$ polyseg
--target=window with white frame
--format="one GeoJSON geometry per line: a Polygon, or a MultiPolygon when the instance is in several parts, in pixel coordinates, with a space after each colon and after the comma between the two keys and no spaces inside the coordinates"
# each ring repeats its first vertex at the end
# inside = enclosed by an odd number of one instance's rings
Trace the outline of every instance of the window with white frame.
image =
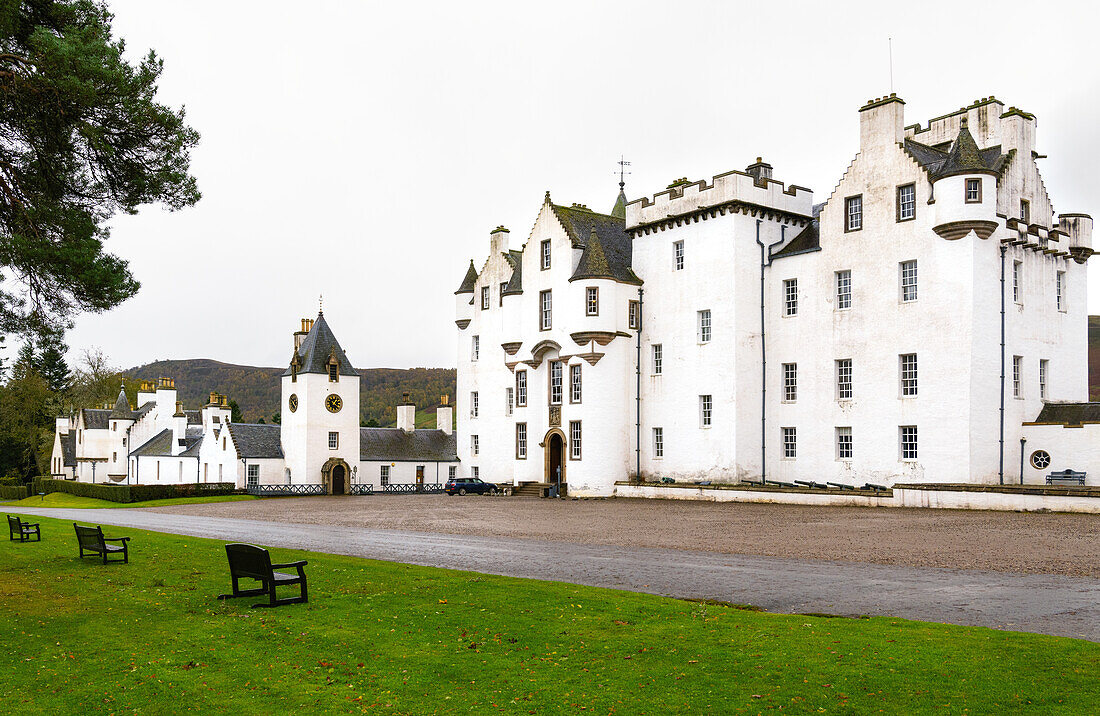
{"type": "Polygon", "coordinates": [[[472,456],[479,456],[479,435],[475,434],[471,434],[470,439],[470,450],[472,456]]]}
{"type": "Polygon", "coordinates": [[[540,330],[550,330],[552,323],[552,298],[550,290],[540,291],[540,330]]]}
{"type": "Polygon", "coordinates": [[[448,479],[452,481],[456,479],[457,475],[457,466],[452,465],[448,467],[448,479]]]}
{"type": "Polygon", "coordinates": [[[856,231],[862,229],[862,195],[845,198],[845,231],[856,231]]]}
{"type": "Polygon", "coordinates": [[[901,397],[912,397],[918,395],[918,373],[917,354],[903,354],[899,355],[900,389],[901,397]]]}
{"type": "Polygon", "coordinates": [[[471,466],[471,477],[475,480],[479,479],[479,466],[471,466]]]}
{"type": "Polygon", "coordinates": [[[631,329],[640,329],[640,301],[631,300],[628,304],[628,327],[631,329]]]}
{"type": "Polygon", "coordinates": [[[1047,387],[1048,365],[1049,361],[1046,359],[1039,359],[1039,394],[1041,399],[1047,399],[1047,387]]]}
{"type": "Polygon", "coordinates": [[[784,307],[784,316],[795,316],[798,312],[798,286],[797,279],[788,279],[783,281],[784,307]]]}
{"type": "Polygon", "coordinates": [[[527,403],[527,370],[517,370],[516,375],[515,398],[517,407],[526,407],[527,403]]]}
{"type": "Polygon", "coordinates": [[[918,460],[918,434],[916,426],[899,426],[900,459],[905,461],[918,460]]]}
{"type": "Polygon", "coordinates": [[[582,380],[581,371],[582,367],[580,364],[570,365],[570,403],[582,403],[582,380]]]}
{"type": "Polygon", "coordinates": [[[837,310],[846,310],[851,308],[851,270],[842,270],[835,273],[836,293],[836,306],[837,310]]]}
{"type": "Polygon", "coordinates": [[[541,243],[541,269],[544,270],[551,268],[551,240],[543,240],[541,243]]]}
{"type": "Polygon", "coordinates": [[[1029,201],[1025,199],[1020,199],[1020,220],[1026,224],[1030,222],[1030,205],[1029,201]]]}
{"type": "Polygon", "coordinates": [[[1012,357],[1012,374],[1013,396],[1016,398],[1022,398],[1022,377],[1022,356],[1017,355],[1012,357]]]}
{"type": "Polygon", "coordinates": [[[526,459],[527,455],[527,423],[517,423],[515,427],[515,451],[517,459],[526,459]]]}
{"type": "Polygon", "coordinates": [[[598,316],[599,312],[598,287],[586,287],[586,316],[598,316]]]}
{"type": "Polygon", "coordinates": [[[916,301],[918,296],[918,287],[917,260],[902,261],[899,265],[900,286],[901,302],[907,302],[916,301]]]}
{"type": "Polygon", "coordinates": [[[653,450],[654,458],[663,458],[664,447],[663,436],[663,427],[655,427],[652,429],[653,441],[653,450]]]}
{"type": "Polygon", "coordinates": [[[1058,271],[1056,274],[1056,307],[1058,311],[1065,312],[1066,310],[1065,293],[1066,281],[1065,283],[1066,275],[1064,271],[1058,271]]]}
{"type": "Polygon", "coordinates": [[[479,358],[479,351],[480,343],[478,334],[471,337],[471,361],[477,361],[479,358]]]}
{"type": "Polygon", "coordinates": [[[782,363],[783,381],[783,402],[795,402],[797,399],[797,363],[782,363]]]}
{"type": "Polygon", "coordinates": [[[851,359],[839,359],[835,361],[836,383],[836,394],[838,400],[849,400],[853,398],[853,368],[851,359]]]}
{"type": "Polygon", "coordinates": [[[476,418],[479,416],[479,396],[477,391],[472,391],[470,394],[470,418],[476,418]]]}
{"type": "Polygon", "coordinates": [[[549,397],[551,405],[559,405],[562,403],[563,391],[563,384],[562,363],[559,359],[558,361],[551,361],[549,365],[549,397]]]}
{"type": "Polygon", "coordinates": [[[793,459],[797,457],[797,432],[795,427],[782,427],[782,431],[783,459],[793,459]]]}
{"type": "Polygon", "coordinates": [[[486,310],[490,308],[490,286],[485,286],[481,288],[481,309],[486,310]]]}
{"type": "Polygon", "coordinates": [[[684,243],[682,239],[673,243],[674,270],[682,270],[684,267],[684,243]]]}
{"type": "Polygon", "coordinates": [[[836,451],[837,460],[850,460],[853,456],[852,427],[836,427],[835,431],[836,451]]]}
{"type": "Polygon", "coordinates": [[[897,193],[897,222],[910,220],[915,218],[915,184],[908,184],[898,187],[897,193]]]}
{"type": "Polygon", "coordinates": [[[259,473],[259,465],[252,464],[247,466],[247,472],[246,477],[248,486],[254,486],[258,485],[259,473]]]}
{"type": "Polygon", "coordinates": [[[711,426],[712,422],[712,418],[713,400],[712,395],[699,395],[700,427],[706,428],[711,426]]]}
{"type": "Polygon", "coordinates": [[[1021,288],[1021,283],[1022,261],[1014,261],[1012,269],[1012,289],[1013,301],[1018,304],[1022,303],[1021,288]]]}
{"type": "Polygon", "coordinates": [[[389,485],[390,477],[390,466],[384,465],[380,467],[380,485],[384,487],[389,485]]]}
{"type": "Polygon", "coordinates": [[[702,310],[697,312],[698,339],[699,343],[709,343],[712,337],[711,310],[702,310]]]}
{"type": "Polygon", "coordinates": [[[338,449],[339,443],[339,432],[328,432],[328,447],[331,449],[338,449]]]}
{"type": "Polygon", "coordinates": [[[514,395],[514,389],[511,387],[506,387],[506,415],[509,416],[513,415],[514,395]]]}
{"type": "Polygon", "coordinates": [[[655,375],[660,375],[663,371],[663,348],[662,344],[651,344],[652,366],[652,373],[655,375]]]}
{"type": "Polygon", "coordinates": [[[582,456],[582,434],[581,421],[570,421],[569,425],[570,437],[570,459],[575,460],[580,460],[582,456]]]}
{"type": "Polygon", "coordinates": [[[965,203],[980,203],[982,200],[982,188],[980,179],[967,179],[965,185],[965,203]]]}

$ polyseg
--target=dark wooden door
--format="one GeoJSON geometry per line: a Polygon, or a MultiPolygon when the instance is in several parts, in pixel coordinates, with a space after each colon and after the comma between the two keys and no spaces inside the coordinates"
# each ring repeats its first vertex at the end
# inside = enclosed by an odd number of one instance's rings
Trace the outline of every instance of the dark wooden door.
{"type": "Polygon", "coordinates": [[[346,493],[345,484],[345,468],[341,465],[337,465],[332,468],[332,495],[342,495],[346,493]]]}

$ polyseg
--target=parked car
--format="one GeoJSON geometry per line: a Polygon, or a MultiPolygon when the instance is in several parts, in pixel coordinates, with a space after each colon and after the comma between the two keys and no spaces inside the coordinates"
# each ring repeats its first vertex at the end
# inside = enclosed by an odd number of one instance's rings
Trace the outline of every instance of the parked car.
{"type": "Polygon", "coordinates": [[[447,494],[452,496],[456,494],[463,495],[470,493],[475,494],[488,494],[495,493],[498,489],[495,484],[481,481],[479,478],[468,477],[466,478],[456,478],[447,482],[444,490],[447,494]]]}

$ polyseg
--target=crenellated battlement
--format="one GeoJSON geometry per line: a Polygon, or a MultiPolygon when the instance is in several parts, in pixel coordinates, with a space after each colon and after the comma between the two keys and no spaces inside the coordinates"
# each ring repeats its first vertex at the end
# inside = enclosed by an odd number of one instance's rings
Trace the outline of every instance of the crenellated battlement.
{"type": "Polygon", "coordinates": [[[628,229],[709,208],[739,202],[806,217],[810,217],[813,202],[811,189],[791,184],[788,188],[784,183],[765,176],[758,170],[762,163],[759,157],[751,169],[757,166],[757,171],[732,171],[714,176],[709,184],[704,180],[689,182],[678,181],[665,190],[657,193],[651,198],[645,196],[626,205],[626,225],[628,229]]]}

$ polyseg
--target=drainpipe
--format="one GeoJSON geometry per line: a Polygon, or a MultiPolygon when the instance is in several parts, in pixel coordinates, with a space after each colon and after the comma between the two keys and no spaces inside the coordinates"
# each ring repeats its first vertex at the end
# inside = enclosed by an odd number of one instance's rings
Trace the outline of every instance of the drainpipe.
{"type": "Polygon", "coordinates": [[[640,373],[642,349],[641,338],[642,322],[643,290],[640,286],[638,289],[638,323],[636,343],[637,360],[636,361],[636,482],[641,485],[642,479],[640,468],[640,373]]]}
{"type": "Polygon", "coordinates": [[[1020,440],[1020,473],[1019,484],[1024,485],[1024,474],[1025,454],[1026,438],[1022,437],[1020,440]]]}
{"type": "Polygon", "coordinates": [[[1000,329],[1001,340],[1000,345],[1000,390],[999,443],[999,484],[1004,485],[1004,433],[1005,411],[1005,360],[1006,356],[1005,329],[1006,314],[1005,303],[1005,257],[1007,248],[1003,243],[1000,247],[1000,282],[1001,286],[1000,329]]]}
{"type": "Polygon", "coordinates": [[[766,347],[765,340],[766,336],[765,319],[765,267],[771,264],[771,248],[784,242],[786,225],[781,225],[781,237],[779,241],[769,245],[765,245],[760,238],[761,219],[756,219],[756,242],[760,247],[761,254],[760,265],[760,318],[761,340],[761,376],[762,380],[761,399],[761,483],[766,482],[766,387],[767,383],[766,360],[766,347]]]}

